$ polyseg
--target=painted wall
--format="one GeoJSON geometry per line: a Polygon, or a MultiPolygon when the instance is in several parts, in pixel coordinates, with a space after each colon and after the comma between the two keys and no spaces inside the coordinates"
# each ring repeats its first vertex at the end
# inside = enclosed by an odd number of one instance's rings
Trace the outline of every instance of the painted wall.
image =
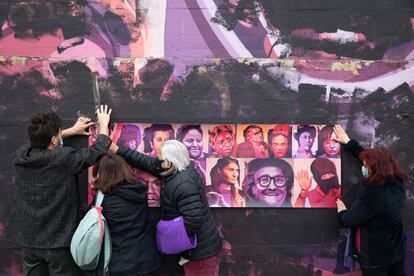
{"type": "MultiPolygon", "coordinates": [[[[78,111],[91,116],[99,94],[100,100],[114,107],[114,122],[179,123],[221,123],[246,124],[254,123],[329,124],[340,123],[365,146],[386,146],[393,151],[409,174],[405,222],[408,241],[407,275],[414,275],[414,197],[413,193],[414,151],[411,146],[414,124],[413,116],[414,54],[414,3],[409,0],[322,1],[280,0],[136,0],[82,0],[34,1],[0,1],[0,238],[13,200],[14,172],[11,162],[13,151],[26,141],[26,122],[32,113],[42,110],[55,110],[68,126],[76,119],[78,111]]],[[[213,209],[225,245],[221,268],[222,275],[358,275],[358,271],[349,272],[344,265],[345,230],[338,227],[335,209],[213,209]]],[[[359,188],[360,166],[347,153],[342,156],[343,199],[350,204],[359,188]]],[[[17,275],[21,273],[19,251],[5,241],[0,239],[0,275],[17,275]]],[[[167,258],[161,274],[181,273],[173,259],[167,258]]],[[[70,142],[77,146],[86,145],[86,139],[79,138],[70,142]]],[[[85,186],[82,190],[86,202],[86,175],[81,176],[85,186]]],[[[154,222],[159,216],[159,210],[151,209],[154,222]]]]}

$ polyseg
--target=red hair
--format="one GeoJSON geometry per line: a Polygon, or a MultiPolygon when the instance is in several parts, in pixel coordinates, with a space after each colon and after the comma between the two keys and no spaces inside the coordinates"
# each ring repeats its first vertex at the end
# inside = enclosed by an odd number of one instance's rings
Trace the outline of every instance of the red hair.
{"type": "Polygon", "coordinates": [[[380,185],[384,183],[384,181],[389,180],[395,177],[399,178],[403,181],[407,181],[407,176],[390,151],[384,148],[380,147],[381,148],[374,148],[364,149],[359,155],[360,160],[365,162],[369,169],[369,175],[367,178],[366,185],[371,186],[380,185]]]}

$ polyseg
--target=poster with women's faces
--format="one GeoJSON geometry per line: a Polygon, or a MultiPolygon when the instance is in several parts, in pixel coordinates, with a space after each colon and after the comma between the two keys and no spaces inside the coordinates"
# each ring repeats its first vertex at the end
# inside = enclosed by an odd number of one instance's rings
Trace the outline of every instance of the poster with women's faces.
{"type": "MultiPolygon", "coordinates": [[[[210,207],[227,208],[259,207],[264,208],[336,208],[336,199],[341,198],[341,176],[340,145],[336,142],[332,125],[253,124],[203,124],[117,123],[110,126],[110,138],[119,146],[129,148],[155,158],[159,157],[162,144],[166,141],[173,139],[181,141],[187,149],[191,161],[190,165],[205,178],[206,192],[210,207]]],[[[133,171],[137,178],[149,185],[149,207],[159,207],[159,198],[162,179],[134,168],[133,171]]],[[[90,195],[89,200],[92,200],[94,193],[93,185],[96,176],[90,168],[89,173],[90,195]]],[[[97,134],[95,128],[89,142],[90,146],[95,141],[97,134]]]]}

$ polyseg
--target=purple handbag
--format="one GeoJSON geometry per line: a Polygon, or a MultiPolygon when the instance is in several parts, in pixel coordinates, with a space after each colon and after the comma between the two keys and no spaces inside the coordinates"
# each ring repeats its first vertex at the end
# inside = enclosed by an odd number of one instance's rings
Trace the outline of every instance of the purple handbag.
{"type": "Polygon", "coordinates": [[[197,247],[197,239],[195,234],[188,236],[184,225],[183,217],[181,216],[171,220],[160,220],[157,225],[157,245],[160,252],[164,254],[177,254],[184,251],[197,247]]]}

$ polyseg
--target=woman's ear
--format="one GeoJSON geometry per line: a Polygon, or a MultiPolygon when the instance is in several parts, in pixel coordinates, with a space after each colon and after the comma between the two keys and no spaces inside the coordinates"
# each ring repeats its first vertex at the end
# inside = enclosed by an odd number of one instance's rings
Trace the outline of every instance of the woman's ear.
{"type": "Polygon", "coordinates": [[[161,167],[165,169],[167,169],[171,168],[172,164],[170,161],[166,160],[165,160],[161,163],[161,167]]]}
{"type": "Polygon", "coordinates": [[[51,141],[50,139],[50,144],[52,144],[56,146],[59,144],[59,138],[56,136],[52,136],[51,141]]]}

